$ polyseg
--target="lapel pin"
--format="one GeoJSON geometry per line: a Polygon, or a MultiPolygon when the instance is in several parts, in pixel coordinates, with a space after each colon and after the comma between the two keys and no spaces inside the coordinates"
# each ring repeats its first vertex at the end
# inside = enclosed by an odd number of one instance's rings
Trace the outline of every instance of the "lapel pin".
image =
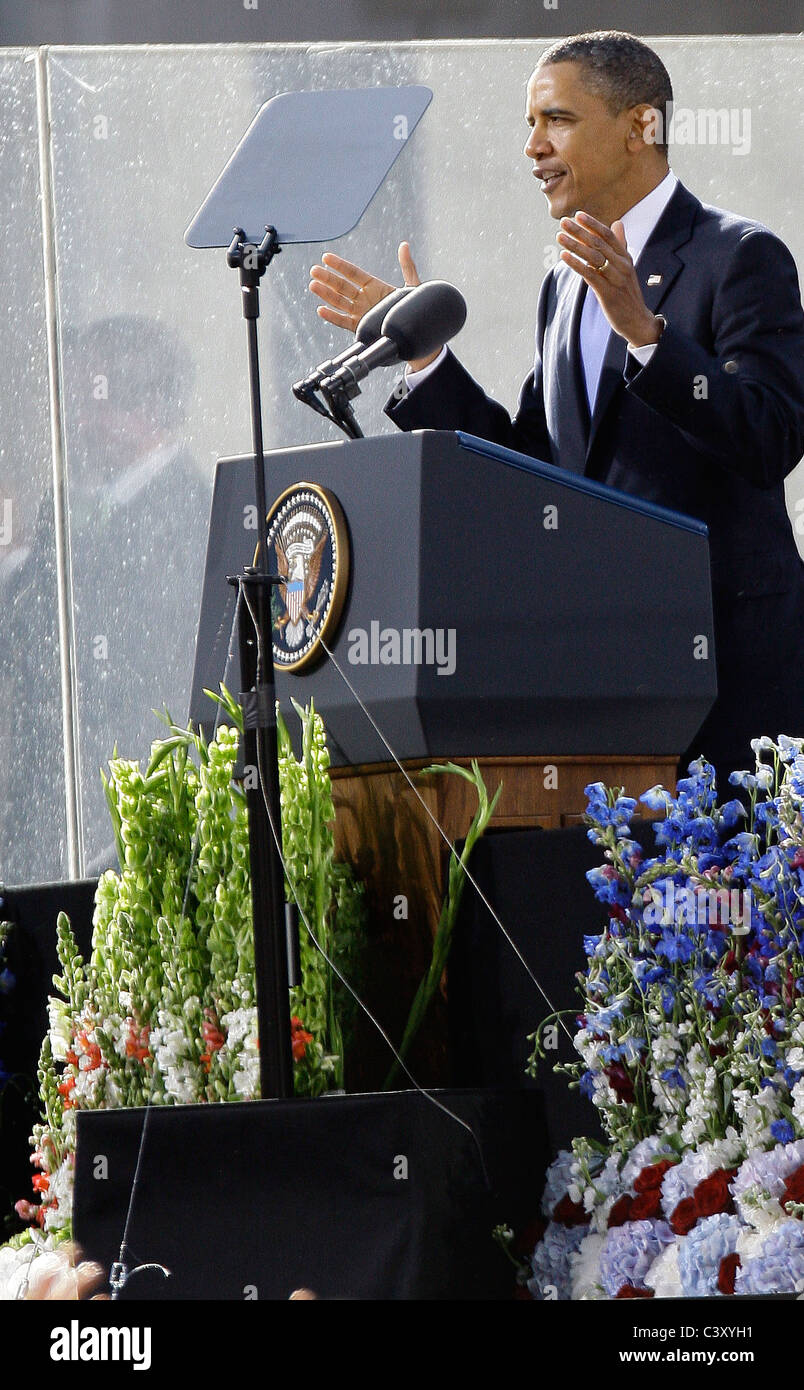
{"type": "Polygon", "coordinates": [[[652,274],[648,276],[647,283],[648,287],[660,285],[662,282],[662,275],[658,274],[652,274]]]}

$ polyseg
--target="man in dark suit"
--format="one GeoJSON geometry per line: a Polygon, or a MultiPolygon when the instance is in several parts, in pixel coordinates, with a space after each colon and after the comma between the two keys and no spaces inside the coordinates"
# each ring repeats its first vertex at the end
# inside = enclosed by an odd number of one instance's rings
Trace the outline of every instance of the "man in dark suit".
{"type": "MultiPolygon", "coordinates": [[[[795,265],[786,246],[765,227],[701,203],[669,170],[663,124],[673,102],[669,76],[655,53],[631,35],[602,33],[561,40],[543,55],[528,85],[526,118],[531,130],[525,149],[559,229],[560,261],[545,277],[538,304],[535,360],[513,416],[488,397],[447,348],[411,365],[386,409],[399,428],[461,429],[702,519],[710,533],[719,698],[681,763],[702,752],[724,773],[751,763],[749,740],[762,733],[804,734],[804,571],[786,514],[783,481],[804,453],[804,323],[795,265]]],[[[349,328],[392,287],[330,253],[312,271],[311,289],[326,302],[319,315],[349,328]]],[[[404,242],[398,254],[406,283],[419,283],[409,248],[404,242]]]]}

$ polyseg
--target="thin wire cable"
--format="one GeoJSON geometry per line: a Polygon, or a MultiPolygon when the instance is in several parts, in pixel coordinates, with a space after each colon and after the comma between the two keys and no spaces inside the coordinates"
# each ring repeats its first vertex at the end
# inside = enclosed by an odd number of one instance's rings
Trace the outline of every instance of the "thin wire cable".
{"type": "MultiPolygon", "coordinates": [[[[124,1255],[128,1245],[128,1237],[136,1193],[139,1183],[149,1117],[153,1107],[152,1103],[157,1069],[154,1065],[149,1093],[145,1108],[134,1175],[132,1181],[123,1233],[121,1241],[118,1260],[110,1273],[110,1281],[112,1288],[111,1300],[116,1300],[120,1289],[125,1286],[130,1273],[125,1267],[124,1255]]],[[[241,585],[238,590],[233,612],[222,682],[224,686],[233,656],[234,636],[240,609],[241,585]]],[[[185,915],[191,884],[193,870],[200,842],[199,828],[197,826],[191,847],[191,854],[185,884],[181,916],[185,915]]],[[[220,701],[217,705],[213,733],[213,740],[218,729],[223,707],[220,701]]]]}
{"type": "MultiPolygon", "coordinates": [[[[443,840],[452,856],[460,863],[460,857],[445,831],[426,803],[392,747],[339,663],[321,636],[318,640],[325,652],[382,742],[416,798],[443,840]]],[[[569,1039],[573,1041],[572,1035],[541,984],[468,867],[463,865],[463,872],[492,917],[496,925],[523,966],[527,974],[569,1039]]]]}

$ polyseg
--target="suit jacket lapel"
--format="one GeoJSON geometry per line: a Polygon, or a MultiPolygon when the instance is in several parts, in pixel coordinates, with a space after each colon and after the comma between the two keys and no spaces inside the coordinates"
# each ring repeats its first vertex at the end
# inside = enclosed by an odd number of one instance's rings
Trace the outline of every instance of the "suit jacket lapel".
{"type": "MultiPolygon", "coordinates": [[[[652,313],[656,313],[683,267],[684,262],[675,252],[689,240],[695,215],[700,203],[680,182],[637,261],[636,270],[645,303],[652,313]]],[[[612,333],[609,340],[589,431],[586,459],[587,468],[600,426],[618,391],[624,389],[623,375],[628,345],[619,335],[612,333]]]]}

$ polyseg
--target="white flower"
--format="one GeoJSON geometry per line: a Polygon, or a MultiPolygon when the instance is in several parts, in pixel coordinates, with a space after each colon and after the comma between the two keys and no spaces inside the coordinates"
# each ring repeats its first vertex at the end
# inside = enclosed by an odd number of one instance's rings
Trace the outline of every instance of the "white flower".
{"type": "Polygon", "coordinates": [[[756,755],[763,751],[774,751],[775,745],[770,737],[766,735],[762,735],[761,737],[752,739],[749,744],[756,755]]]}
{"type": "Polygon", "coordinates": [[[228,1013],[221,1018],[221,1025],[226,1031],[226,1045],[230,1052],[234,1052],[245,1039],[252,1037],[256,1040],[257,1020],[257,1012],[255,1007],[237,1009],[228,1013]]]}
{"type": "Polygon", "coordinates": [[[259,1054],[243,1054],[240,1059],[240,1065],[233,1078],[233,1086],[236,1093],[244,1099],[253,1099],[259,1090],[259,1054]]]}
{"type": "Polygon", "coordinates": [[[38,1232],[33,1232],[33,1240],[16,1249],[7,1245],[0,1248],[0,1301],[9,1301],[19,1299],[22,1288],[26,1283],[33,1283],[33,1266],[41,1267],[41,1272],[46,1275],[55,1273],[64,1266],[64,1257],[53,1250],[53,1241],[51,1237],[44,1237],[38,1232]]]}
{"type": "Polygon", "coordinates": [[[108,1072],[106,1076],[106,1083],[104,1097],[106,1108],[118,1108],[122,1106],[122,1094],[111,1072],[108,1072]]]}
{"type": "Polygon", "coordinates": [[[653,1289],[657,1298],[673,1298],[682,1296],[682,1288],[678,1264],[679,1242],[675,1242],[666,1246],[653,1262],[645,1276],[644,1284],[653,1289]]]}
{"type": "Polygon", "coordinates": [[[48,1001],[49,1031],[51,1049],[55,1060],[62,1062],[66,1060],[66,1052],[72,1045],[72,1022],[68,1004],[64,1001],[51,997],[48,1001]]]}
{"type": "Polygon", "coordinates": [[[793,1105],[793,1116],[800,1128],[804,1128],[804,1078],[795,1083],[791,1093],[793,1105]]]}
{"type": "Polygon", "coordinates": [[[785,1145],[777,1145],[768,1152],[758,1148],[752,1151],[740,1166],[732,1186],[735,1202],[742,1220],[757,1230],[765,1232],[778,1222],[786,1218],[778,1199],[783,1195],[786,1178],[804,1163],[804,1139],[785,1145]]]}
{"type": "Polygon", "coordinates": [[[50,1177],[47,1197],[48,1203],[54,1200],[58,1203],[55,1208],[49,1205],[45,1209],[45,1228],[49,1231],[61,1230],[70,1223],[72,1214],[74,1183],[74,1170],[73,1155],[69,1154],[50,1177]]]}
{"type": "Polygon", "coordinates": [[[600,1254],[605,1242],[605,1235],[590,1233],[584,1237],[578,1250],[571,1253],[569,1259],[572,1295],[572,1300],[598,1300],[606,1297],[600,1285],[600,1254]]]}

